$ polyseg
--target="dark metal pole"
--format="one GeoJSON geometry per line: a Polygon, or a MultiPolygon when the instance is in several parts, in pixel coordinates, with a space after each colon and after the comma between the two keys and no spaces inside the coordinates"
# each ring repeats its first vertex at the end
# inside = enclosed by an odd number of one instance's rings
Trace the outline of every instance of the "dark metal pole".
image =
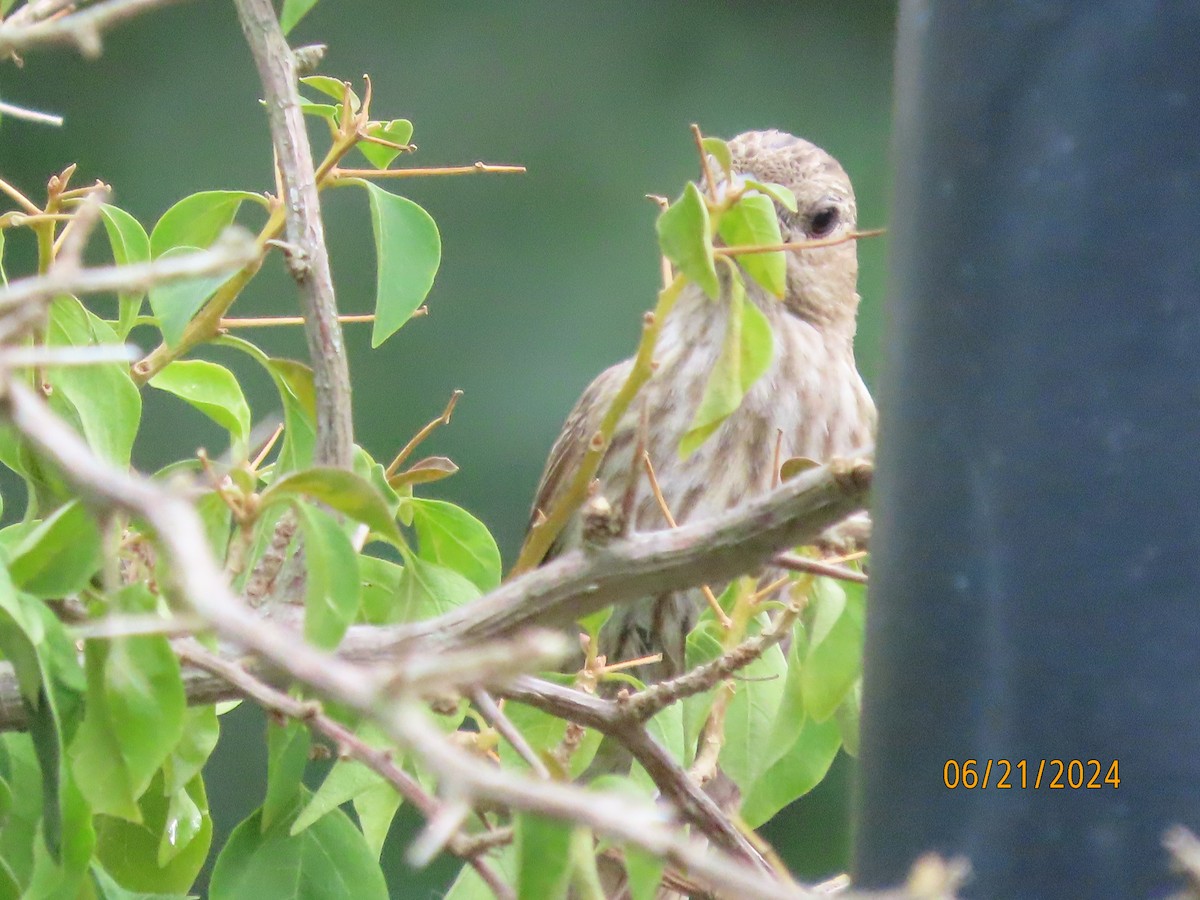
{"type": "Polygon", "coordinates": [[[863,886],[894,885],[925,850],[968,857],[975,871],[968,897],[1150,897],[1173,884],[1160,837],[1173,822],[1200,830],[1200,3],[1189,0],[1096,0],[976,3],[959,0],[910,0],[902,4],[897,68],[896,159],[888,357],[883,384],[857,824],[856,877],[863,886]],[[1009,760],[1008,789],[997,784],[1005,765],[993,762],[987,786],[963,787],[969,759],[981,783],[988,760],[1009,760]],[[1116,762],[1119,787],[1105,779],[1116,762]]]}

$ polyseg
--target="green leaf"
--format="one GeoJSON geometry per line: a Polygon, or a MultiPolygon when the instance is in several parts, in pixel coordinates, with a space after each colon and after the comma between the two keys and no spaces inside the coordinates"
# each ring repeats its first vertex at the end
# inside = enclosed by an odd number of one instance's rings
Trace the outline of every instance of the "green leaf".
{"type": "Polygon", "coordinates": [[[286,359],[271,359],[266,367],[275,382],[283,406],[285,430],[278,460],[281,471],[294,471],[312,466],[316,430],[316,413],[315,390],[312,370],[302,363],[286,359]]]}
{"type": "Polygon", "coordinates": [[[233,221],[242,203],[246,200],[260,202],[262,198],[252,192],[217,190],[197,193],[179,200],[162,215],[152,230],[150,237],[150,253],[152,258],[157,259],[173,248],[207,248],[233,221]]]}
{"type": "MultiPolygon", "coordinates": [[[[337,100],[340,106],[345,92],[349,87],[349,83],[329,76],[317,75],[303,77],[299,79],[301,83],[337,100]]],[[[350,89],[351,111],[356,112],[361,108],[361,102],[356,94],[350,89]]],[[[310,2],[309,7],[314,4],[310,2]]]]}
{"type": "Polygon", "coordinates": [[[514,817],[514,838],[518,860],[517,881],[517,900],[554,900],[565,897],[570,866],[569,847],[574,829],[560,821],[522,812],[514,817]]]}
{"type": "Polygon", "coordinates": [[[631,900],[656,900],[665,865],[663,860],[650,854],[635,846],[625,845],[625,863],[631,900]]]}
{"type": "MultiPolygon", "coordinates": [[[[12,801],[6,808],[0,829],[0,858],[5,861],[18,884],[28,884],[34,864],[34,845],[40,842],[38,829],[43,814],[41,780],[37,759],[30,736],[24,733],[10,732],[0,736],[0,767],[12,801]]],[[[14,897],[22,896],[18,890],[14,897]]]]}
{"type": "Polygon", "coordinates": [[[104,816],[97,816],[97,839],[96,856],[107,872],[126,889],[137,893],[122,896],[147,897],[187,894],[208,856],[212,841],[212,822],[203,780],[197,775],[178,791],[165,792],[162,777],[157,775],[139,802],[140,823],[104,816]]]}
{"type": "MultiPolygon", "coordinates": [[[[370,125],[366,130],[366,134],[398,144],[407,144],[413,135],[413,124],[407,119],[397,119],[385,123],[381,122],[370,125]]],[[[386,169],[401,151],[390,147],[364,140],[360,140],[356,146],[373,166],[381,170],[386,169]]]]}
{"type": "MultiPolygon", "coordinates": [[[[137,803],[182,736],[186,702],[178,659],[164,636],[148,635],[85,643],[87,706],[84,718],[70,750],[73,771],[83,792],[95,811],[137,822],[142,818],[137,803]]],[[[155,600],[143,584],[124,588],[117,606],[144,612],[154,608],[155,600]]]]}
{"type": "Polygon", "coordinates": [[[396,793],[381,776],[357,761],[346,759],[335,763],[316,792],[293,821],[289,829],[289,835],[294,836],[302,832],[327,814],[371,789],[381,784],[387,785],[392,794],[396,793]]]}
{"type": "Polygon", "coordinates": [[[393,562],[370,556],[358,556],[359,571],[362,582],[361,589],[361,604],[365,621],[375,625],[390,624],[398,621],[400,612],[397,602],[397,593],[402,567],[393,562]]]}
{"type": "Polygon", "coordinates": [[[355,445],[352,466],[352,470],[367,482],[383,500],[391,517],[396,518],[400,510],[401,498],[394,488],[389,484],[384,466],[372,458],[368,452],[360,445],[355,445]]]}
{"type": "MultiPolygon", "coordinates": [[[[83,681],[75,648],[61,623],[40,600],[15,592],[6,569],[0,566],[0,651],[13,665],[28,717],[28,733],[37,762],[37,778],[22,777],[20,797],[33,793],[40,802],[40,840],[34,842],[27,896],[48,896],[62,889],[70,893],[85,871],[93,851],[95,839],[91,813],[66,763],[64,749],[80,727],[83,681]]],[[[10,752],[24,745],[5,745],[10,752]]]]}
{"type": "MultiPolygon", "coordinates": [[[[725,630],[713,619],[703,620],[688,634],[685,646],[685,663],[688,670],[718,658],[724,651],[720,635],[725,630]]],[[[698,739],[711,710],[715,692],[711,690],[685,698],[682,702],[684,731],[684,755],[681,761],[686,765],[691,765],[698,739]]]]}
{"type": "Polygon", "coordinates": [[[841,738],[835,721],[818,722],[807,718],[796,740],[786,754],[773,764],[753,785],[743,803],[740,815],[749,827],[756,828],[774,816],[778,811],[814,788],[825,776],[841,744],[841,738]]]}
{"type": "MultiPolygon", "coordinates": [[[[98,455],[121,468],[128,467],[141,413],[141,396],[130,375],[128,366],[121,362],[84,366],[64,366],[51,368],[46,376],[54,391],[50,398],[51,407],[77,425],[89,445],[98,455]]],[[[121,343],[111,326],[88,311],[75,298],[63,296],[55,300],[51,306],[46,342],[52,346],[83,346],[121,343]]]]}
{"type": "Polygon", "coordinates": [[[368,194],[377,256],[377,299],[372,334],[372,348],[376,348],[408,321],[427,296],[440,263],[441,253],[441,240],[436,224],[426,211],[411,200],[389,193],[369,182],[363,182],[368,194]]]}
{"type": "Polygon", "coordinates": [[[379,859],[385,841],[402,799],[397,791],[388,783],[381,779],[378,784],[364,791],[354,798],[353,805],[365,839],[374,858],[379,859]]]}
{"type": "Polygon", "coordinates": [[[727,142],[719,138],[711,137],[702,138],[701,144],[704,152],[714,157],[721,169],[727,180],[732,170],[732,156],[727,142]]]}
{"type": "Polygon", "coordinates": [[[857,757],[859,751],[862,682],[861,676],[846,694],[836,713],[836,719],[844,748],[850,756],[857,757]]]}
{"type": "Polygon", "coordinates": [[[308,760],[311,736],[307,728],[298,721],[290,720],[281,725],[272,722],[268,726],[268,781],[263,805],[258,814],[264,832],[283,821],[290,822],[297,809],[297,802],[302,794],[307,795],[302,786],[302,779],[308,760]]]}
{"type": "Polygon", "coordinates": [[[724,343],[689,429],[681,439],[679,453],[681,459],[685,459],[707,440],[738,407],[747,392],[770,366],[774,350],[772,331],[766,317],[752,302],[747,302],[740,276],[735,271],[731,273],[731,285],[724,343]]]}
{"type": "Polygon", "coordinates": [[[813,617],[809,646],[803,662],[802,687],[806,711],[816,722],[823,722],[834,714],[861,674],[865,611],[865,591],[862,585],[854,583],[841,583],[821,577],[815,583],[810,607],[813,617]]]}
{"type": "Polygon", "coordinates": [[[719,282],[715,267],[709,213],[703,197],[695,184],[689,182],[681,198],[661,213],[656,226],[662,253],[689,279],[697,284],[714,300],[720,295],[719,282]]]}
{"type": "Polygon", "coordinates": [[[74,594],[83,589],[102,562],[100,534],[91,516],[79,501],[72,501],[55,512],[26,535],[11,552],[10,572],[15,586],[39,597],[59,598],[74,594]]]}
{"type": "Polygon", "coordinates": [[[342,810],[334,810],[298,835],[288,835],[290,821],[281,820],[266,828],[262,827],[261,812],[256,812],[234,829],[216,862],[212,875],[209,900],[263,900],[267,898],[354,898],[358,900],[388,900],[387,886],[378,864],[361,834],[342,810]]]}
{"type": "Polygon", "coordinates": [[[283,406],[285,430],[278,458],[277,471],[290,472],[311,466],[316,428],[316,412],[315,389],[312,370],[302,363],[287,359],[270,358],[259,348],[246,340],[230,335],[224,335],[214,342],[237,349],[250,356],[266,370],[276,385],[283,406]]]}
{"type": "Polygon", "coordinates": [[[773,182],[764,182],[747,178],[743,181],[747,188],[759,191],[777,202],[790,212],[795,213],[798,207],[794,193],[784,185],[773,182]]]}
{"type": "Polygon", "coordinates": [[[320,117],[336,125],[340,116],[340,108],[329,104],[319,104],[315,103],[301,102],[300,105],[301,112],[305,115],[320,117]]]}
{"type": "Polygon", "coordinates": [[[767,764],[768,741],[783,693],[787,668],[782,652],[776,644],[741,671],[735,693],[726,710],[724,740],[719,757],[721,768],[744,792],[754,783],[767,764]]]}
{"type": "Polygon", "coordinates": [[[184,789],[191,780],[200,774],[216,746],[219,736],[220,727],[214,706],[193,706],[185,709],[182,736],[165,762],[163,769],[166,793],[171,794],[184,789]]]}
{"type": "Polygon", "coordinates": [[[454,570],[472,582],[484,593],[499,585],[501,577],[501,556],[495,541],[485,525],[469,513],[452,503],[422,498],[414,498],[408,501],[418,539],[418,553],[422,558],[454,570]]]}
{"type": "Polygon", "coordinates": [[[41,702],[42,662],[38,654],[38,648],[44,639],[44,630],[35,606],[39,602],[28,595],[16,592],[6,572],[0,568],[0,651],[13,667],[22,699],[27,706],[37,708],[41,702]]]}
{"type": "Polygon", "coordinates": [[[151,386],[175,395],[206,415],[229,432],[235,446],[243,450],[249,437],[251,422],[251,412],[236,377],[226,367],[204,360],[176,360],[165,367],[148,382],[151,386]]]}
{"type": "Polygon", "coordinates": [[[408,561],[401,574],[396,594],[396,604],[400,614],[400,621],[416,621],[431,618],[459,607],[479,597],[479,589],[471,582],[454,571],[415,556],[408,561]]]}
{"type": "MultiPolygon", "coordinates": [[[[122,265],[145,262],[150,259],[150,245],[149,238],[141,224],[129,213],[115,206],[103,203],[100,209],[115,264],[122,265]]],[[[122,340],[127,336],[141,310],[145,291],[122,292],[119,296],[119,312],[116,332],[122,340]]]]}
{"type": "MultiPolygon", "coordinates": [[[[783,242],[773,201],[765,195],[747,193],[732,207],[721,216],[717,231],[728,247],[779,245],[783,242]]],[[[786,290],[787,258],[784,250],[767,253],[744,254],[737,257],[737,261],[747,273],[767,291],[777,297],[782,297],[786,290]]]]}
{"type": "MultiPolygon", "coordinates": [[[[187,326],[194,316],[224,283],[235,277],[237,273],[218,273],[213,275],[162,282],[151,287],[148,294],[150,305],[165,342],[171,347],[178,344],[187,326]]],[[[162,258],[171,258],[196,252],[197,248],[193,246],[170,247],[162,254],[162,258]]]]}
{"type": "Polygon", "coordinates": [[[294,27],[316,4],[317,0],[284,0],[283,6],[280,17],[280,24],[284,34],[288,34],[294,27]]]}
{"type": "Polygon", "coordinates": [[[307,571],[304,630],[305,638],[317,647],[330,650],[338,645],[359,610],[361,588],[357,553],[336,518],[311,504],[297,503],[293,506],[304,534],[307,571]]]}
{"type": "Polygon", "coordinates": [[[324,503],[354,519],[367,525],[376,533],[400,547],[405,545],[397,525],[384,500],[368,481],[355,473],[340,469],[324,467],[315,467],[287,475],[274,482],[261,496],[263,508],[280,501],[300,496],[306,496],[324,503]]]}

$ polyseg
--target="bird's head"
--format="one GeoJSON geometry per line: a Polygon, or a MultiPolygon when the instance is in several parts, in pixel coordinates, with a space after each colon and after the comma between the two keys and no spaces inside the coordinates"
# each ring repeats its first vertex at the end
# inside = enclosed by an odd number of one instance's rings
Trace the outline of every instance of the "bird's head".
{"type": "MultiPolygon", "coordinates": [[[[856,228],[857,212],[852,184],[843,168],[832,156],[810,142],[776,130],[746,132],[729,141],[733,177],[781,184],[793,191],[798,205],[795,214],[775,203],[784,242],[836,237],[856,228]]],[[[855,240],[833,246],[788,253],[785,304],[791,313],[822,328],[853,333],[859,298],[857,292],[857,252],[855,240]]]]}

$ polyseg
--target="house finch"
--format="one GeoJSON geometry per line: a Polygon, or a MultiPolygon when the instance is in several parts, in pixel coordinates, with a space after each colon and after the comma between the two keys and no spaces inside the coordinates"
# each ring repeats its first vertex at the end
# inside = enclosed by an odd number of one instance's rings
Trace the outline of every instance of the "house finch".
{"type": "MultiPolygon", "coordinates": [[[[740,405],[694,453],[682,460],[678,448],[694,417],[724,339],[729,298],[714,302],[696,284],[687,285],[662,326],[655,350],[656,369],[617,427],[597,473],[599,492],[615,506],[628,508],[627,528],[640,532],[669,527],[637,457],[642,446],[651,458],[666,505],[679,524],[714,515],[774,486],[777,460],[803,456],[818,461],[848,455],[871,443],[875,419],[874,405],[856,366],[853,349],[858,304],[856,243],[849,241],[837,245],[787,253],[786,293],[780,301],[746,278],[747,297],[768,317],[775,341],[771,367],[748,391],[740,405]]],[[[780,183],[795,192],[797,213],[776,205],[783,241],[829,238],[856,228],[856,206],[852,186],[842,166],[826,152],[802,139],[775,130],[742,134],[729,143],[732,159],[731,178],[780,183]]],[[[662,653],[662,662],[639,672],[645,679],[660,680],[684,670],[684,640],[698,618],[702,596],[694,590],[646,598],[620,607],[602,630],[600,650],[610,663],[662,653]]],[[[628,375],[633,360],[626,360],[601,373],[583,393],[553,446],[536,495],[533,511],[547,510],[573,475],[603,416],[628,375]]],[[[559,536],[547,557],[580,544],[582,529],[578,512],[559,536]]]]}

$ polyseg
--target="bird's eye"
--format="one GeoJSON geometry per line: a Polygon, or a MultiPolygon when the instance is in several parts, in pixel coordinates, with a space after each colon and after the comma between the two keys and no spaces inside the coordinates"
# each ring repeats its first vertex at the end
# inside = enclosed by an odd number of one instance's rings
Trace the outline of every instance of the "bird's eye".
{"type": "Polygon", "coordinates": [[[838,224],[840,218],[838,208],[830,206],[820,209],[811,216],[808,231],[809,235],[814,238],[821,238],[830,234],[838,224]]]}

